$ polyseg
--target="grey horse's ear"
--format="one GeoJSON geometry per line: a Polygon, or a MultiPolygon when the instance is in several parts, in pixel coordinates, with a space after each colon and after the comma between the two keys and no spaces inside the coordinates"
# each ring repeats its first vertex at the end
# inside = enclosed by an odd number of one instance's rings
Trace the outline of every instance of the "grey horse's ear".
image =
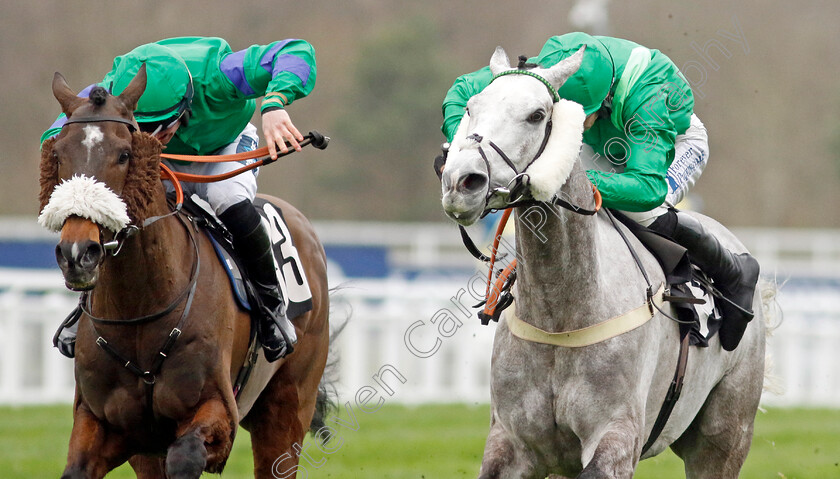
{"type": "Polygon", "coordinates": [[[586,47],[584,44],[577,52],[553,66],[545,71],[545,78],[558,90],[564,82],[580,68],[586,47]]]}
{"type": "Polygon", "coordinates": [[[511,69],[511,67],[508,56],[505,51],[501,46],[498,46],[491,57],[490,64],[491,74],[496,75],[503,71],[511,69]]]}

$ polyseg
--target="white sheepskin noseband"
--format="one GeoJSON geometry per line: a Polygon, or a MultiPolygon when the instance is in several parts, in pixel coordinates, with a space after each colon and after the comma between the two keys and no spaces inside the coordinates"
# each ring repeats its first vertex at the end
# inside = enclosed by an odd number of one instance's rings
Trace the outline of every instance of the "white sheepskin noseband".
{"type": "Polygon", "coordinates": [[[82,175],[73,177],[69,180],[65,180],[55,187],[47,204],[38,218],[38,224],[52,231],[57,232],[61,230],[66,219],[73,214],[90,220],[114,232],[118,232],[128,224],[129,220],[126,205],[121,198],[103,183],[99,182],[92,178],[82,175]]]}
{"type": "Polygon", "coordinates": [[[567,180],[580,153],[584,123],[586,116],[581,105],[575,102],[561,99],[554,105],[551,118],[553,124],[551,133],[542,154],[527,170],[530,180],[530,187],[532,195],[535,200],[545,202],[551,200],[567,180]]]}

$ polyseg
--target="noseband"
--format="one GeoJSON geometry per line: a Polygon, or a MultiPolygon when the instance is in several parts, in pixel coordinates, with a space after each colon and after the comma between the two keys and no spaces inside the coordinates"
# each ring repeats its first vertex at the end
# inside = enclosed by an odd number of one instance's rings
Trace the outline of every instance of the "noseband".
{"type": "MultiPolygon", "coordinates": [[[[508,204],[512,204],[525,199],[528,192],[524,190],[527,186],[529,177],[526,172],[531,165],[539,158],[544,151],[552,130],[552,122],[550,118],[546,124],[544,136],[541,145],[534,157],[529,162],[521,172],[517,169],[515,165],[508,155],[497,145],[491,139],[486,142],[503,160],[515,174],[514,178],[510,181],[506,187],[498,187],[488,190],[485,200],[485,209],[494,195],[498,193],[502,193],[514,198],[513,200],[508,199],[508,204]]],[[[491,184],[492,175],[489,161],[484,150],[481,145],[484,140],[483,136],[474,133],[465,138],[475,141],[478,145],[478,151],[486,167],[488,178],[488,185],[491,184]]]]}

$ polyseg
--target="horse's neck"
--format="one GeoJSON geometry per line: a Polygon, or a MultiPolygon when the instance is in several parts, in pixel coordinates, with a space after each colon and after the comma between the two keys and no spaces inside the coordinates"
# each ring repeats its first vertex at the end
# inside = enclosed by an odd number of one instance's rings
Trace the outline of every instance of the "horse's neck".
{"type": "MultiPolygon", "coordinates": [[[[138,316],[160,310],[181,293],[188,284],[195,253],[185,226],[173,215],[155,222],[125,241],[118,255],[107,257],[101,268],[100,277],[93,294],[95,313],[108,317],[128,318],[132,313],[138,316]]],[[[150,207],[150,216],[164,215],[170,211],[162,190],[150,207]]]]}
{"type": "MultiPolygon", "coordinates": [[[[596,217],[578,214],[562,207],[544,204],[532,207],[540,210],[520,208],[517,213],[517,255],[519,263],[517,269],[517,313],[528,322],[542,328],[569,330],[592,325],[590,300],[601,296],[603,286],[599,280],[599,264],[602,258],[598,232],[599,222],[596,217]],[[563,324],[557,324],[556,318],[562,318],[563,324]],[[536,226],[538,220],[542,225],[536,226]]],[[[592,187],[579,163],[561,189],[561,198],[571,204],[587,209],[593,208],[592,187]]]]}

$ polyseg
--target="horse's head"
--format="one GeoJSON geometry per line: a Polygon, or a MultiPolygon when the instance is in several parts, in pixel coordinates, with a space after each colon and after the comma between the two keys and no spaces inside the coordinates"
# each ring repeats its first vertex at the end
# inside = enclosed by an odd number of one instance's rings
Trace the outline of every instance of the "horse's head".
{"type": "Polygon", "coordinates": [[[540,201],[550,200],[566,180],[579,153],[585,116],[581,105],[558,98],[557,90],[580,66],[585,47],[550,68],[513,69],[504,50],[499,46],[491,58],[490,67],[495,79],[481,92],[468,101],[467,110],[452,141],[442,176],[442,205],[447,215],[460,224],[469,225],[477,221],[487,209],[502,208],[526,195],[540,201]]]}
{"type": "Polygon", "coordinates": [[[41,158],[40,225],[62,234],[56,249],[56,257],[69,289],[85,291],[94,287],[98,275],[98,268],[105,256],[103,241],[121,230],[131,221],[141,221],[159,178],[159,163],[160,143],[147,135],[138,133],[133,111],[146,86],[145,69],[141,69],[126,89],[117,97],[111,95],[102,87],[94,87],[87,98],[78,97],[68,86],[62,75],[56,73],[52,86],[53,92],[67,118],[67,122],[58,136],[43,143],[41,158]]]}

